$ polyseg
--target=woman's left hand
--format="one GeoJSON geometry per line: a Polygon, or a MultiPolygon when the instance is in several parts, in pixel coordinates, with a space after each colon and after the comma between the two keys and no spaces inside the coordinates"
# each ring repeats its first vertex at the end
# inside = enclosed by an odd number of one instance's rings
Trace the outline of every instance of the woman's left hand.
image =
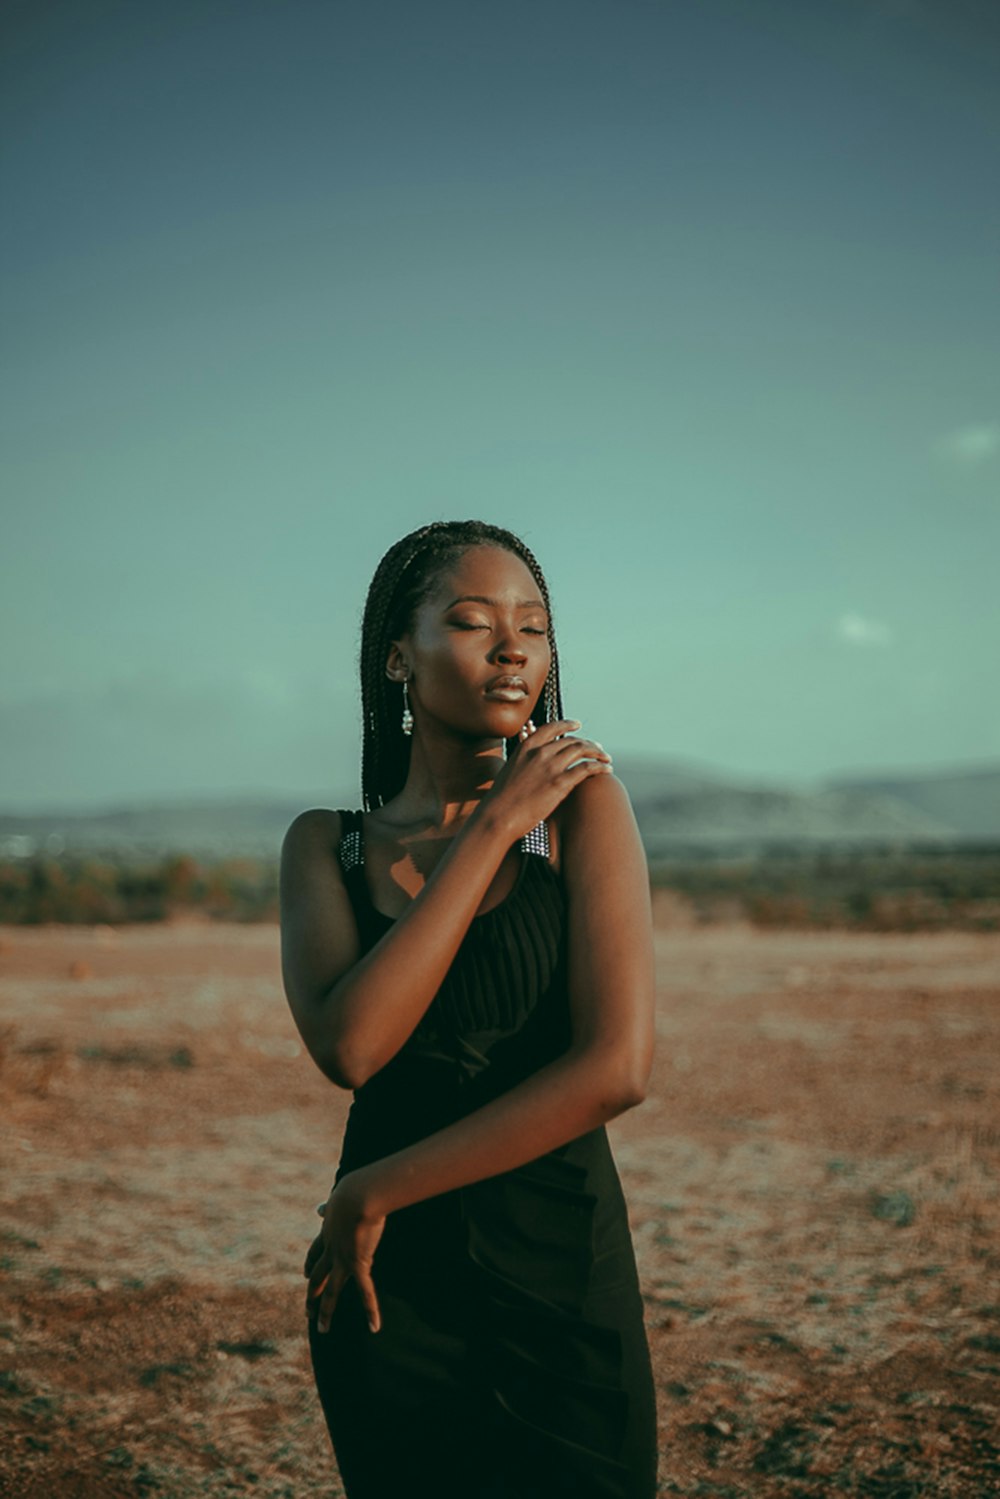
{"type": "Polygon", "coordinates": [[[332,1190],[325,1206],[322,1228],[307,1253],[303,1272],[309,1279],[306,1300],[306,1315],[317,1320],[317,1331],[327,1332],[341,1287],[353,1274],[373,1333],[381,1326],[380,1313],[371,1271],[375,1251],[385,1226],[385,1215],[372,1215],[367,1205],[359,1171],[347,1174],[332,1190]]]}

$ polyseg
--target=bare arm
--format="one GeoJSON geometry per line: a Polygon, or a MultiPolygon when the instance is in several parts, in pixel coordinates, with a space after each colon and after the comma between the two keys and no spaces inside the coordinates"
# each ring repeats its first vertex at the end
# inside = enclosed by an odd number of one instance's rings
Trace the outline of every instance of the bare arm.
{"type": "Polygon", "coordinates": [[[335,853],[341,830],[335,814],[314,810],[300,815],[287,831],[282,850],[280,881],[282,972],[289,1005],[304,1042],[321,1071],[341,1088],[357,1088],[394,1055],[412,1032],[437,992],[510,842],[501,822],[488,817],[470,819],[416,898],[373,949],[363,956],[353,910],[335,853]]]}
{"type": "Polygon", "coordinates": [[[510,844],[552,811],[580,781],[601,771],[609,758],[601,748],[570,734],[572,722],[543,726],[528,745],[520,747],[402,916],[367,954],[362,955],[354,914],[335,853],[340,831],[336,815],[319,809],[302,814],[289,828],[282,850],[280,881],[282,972],[291,1011],[307,1049],[324,1074],[341,1087],[357,1088],[389,1061],[411,1035],[439,988],[510,844]]]}
{"type": "Polygon", "coordinates": [[[573,1039],[568,1051],[489,1104],[440,1131],[343,1178],[328,1205],[323,1235],[329,1242],[307,1262],[313,1298],[326,1286],[319,1308],[319,1327],[325,1329],[344,1278],[354,1273],[375,1326],[379,1315],[367,1256],[359,1266],[335,1247],[357,1233],[372,1253],[386,1213],[520,1166],[600,1125],[643,1099],[653,1059],[654,974],[648,872],[631,806],[623,786],[609,776],[596,778],[567,801],[563,823],[564,867],[569,913],[569,986],[573,1039]]]}

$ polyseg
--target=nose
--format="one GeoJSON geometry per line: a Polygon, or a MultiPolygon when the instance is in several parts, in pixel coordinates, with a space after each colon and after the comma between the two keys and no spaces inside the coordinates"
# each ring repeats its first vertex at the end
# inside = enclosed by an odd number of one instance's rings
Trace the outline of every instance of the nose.
{"type": "Polygon", "coordinates": [[[500,639],[495,647],[494,656],[497,661],[504,664],[524,665],[528,659],[527,654],[523,646],[516,636],[511,637],[507,636],[500,639]]]}

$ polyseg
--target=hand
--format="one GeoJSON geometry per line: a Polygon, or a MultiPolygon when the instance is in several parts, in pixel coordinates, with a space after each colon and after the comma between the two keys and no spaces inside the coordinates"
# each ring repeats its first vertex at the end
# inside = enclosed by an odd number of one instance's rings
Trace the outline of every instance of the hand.
{"type": "Polygon", "coordinates": [[[316,1320],[319,1333],[327,1332],[342,1285],[353,1275],[366,1311],[371,1332],[377,1332],[382,1323],[371,1271],[375,1250],[385,1227],[385,1217],[370,1214],[367,1206],[360,1172],[352,1172],[342,1178],[332,1190],[325,1206],[322,1228],[307,1253],[303,1272],[309,1279],[306,1300],[306,1315],[316,1320]]]}
{"type": "Polygon", "coordinates": [[[579,783],[593,775],[612,771],[611,757],[598,742],[579,737],[573,731],[581,726],[575,719],[544,724],[519,744],[496,778],[490,792],[482,799],[481,807],[503,815],[513,840],[522,836],[550,815],[579,783]]]}

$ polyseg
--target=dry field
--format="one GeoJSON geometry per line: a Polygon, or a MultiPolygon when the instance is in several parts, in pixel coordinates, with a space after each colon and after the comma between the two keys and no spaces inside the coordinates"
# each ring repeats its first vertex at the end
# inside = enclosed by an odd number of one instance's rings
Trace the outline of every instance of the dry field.
{"type": "MultiPolygon", "coordinates": [[[[1000,1492],[997,1416],[1000,1366],[1000,1065],[1000,934],[895,935],[755,930],[742,925],[690,927],[662,900],[659,929],[659,1056],[648,1102],[609,1126],[629,1203],[660,1397],[662,1494],[725,1496],[977,1496],[1000,1492]]],[[[0,1077],[3,1129],[0,1493],[27,1499],[146,1495],[332,1499],[340,1492],[308,1369],[300,1265],[335,1165],[348,1098],[323,1081],[298,1046],[280,987],[275,927],[189,923],[149,927],[0,929],[0,1077]]]]}

